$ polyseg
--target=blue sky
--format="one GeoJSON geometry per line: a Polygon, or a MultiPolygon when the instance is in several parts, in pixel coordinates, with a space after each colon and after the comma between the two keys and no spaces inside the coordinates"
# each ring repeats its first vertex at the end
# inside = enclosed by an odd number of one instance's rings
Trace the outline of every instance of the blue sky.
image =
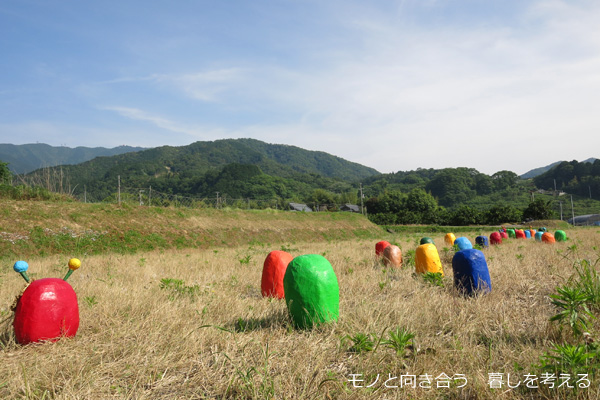
{"type": "Polygon", "coordinates": [[[387,172],[414,170],[418,168],[471,167],[489,174],[506,169],[520,173],[557,161],[600,157],[600,1],[433,0],[319,0],[141,1],[1,0],[0,5],[0,143],[46,143],[54,145],[99,147],[185,145],[198,141],[245,137],[323,151],[387,172]]]}

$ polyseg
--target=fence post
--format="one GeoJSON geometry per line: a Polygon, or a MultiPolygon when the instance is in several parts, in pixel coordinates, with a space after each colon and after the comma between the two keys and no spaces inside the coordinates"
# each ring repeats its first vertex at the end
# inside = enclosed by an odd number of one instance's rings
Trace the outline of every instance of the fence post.
{"type": "Polygon", "coordinates": [[[120,207],[121,203],[121,182],[120,175],[118,175],[118,204],[120,207]]]}
{"type": "Polygon", "coordinates": [[[149,206],[151,206],[151,200],[152,190],[151,186],[149,186],[149,206]]]}

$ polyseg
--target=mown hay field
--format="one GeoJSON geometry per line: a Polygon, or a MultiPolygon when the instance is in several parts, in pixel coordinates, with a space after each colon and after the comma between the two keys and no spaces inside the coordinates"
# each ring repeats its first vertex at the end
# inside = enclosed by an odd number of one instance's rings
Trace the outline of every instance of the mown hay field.
{"type": "MultiPolygon", "coordinates": [[[[554,389],[538,381],[539,389],[525,387],[525,375],[541,377],[540,358],[557,343],[580,343],[568,327],[548,320],[558,312],[549,296],[556,293],[556,287],[567,283],[581,259],[597,262],[600,232],[592,229],[572,229],[567,242],[550,245],[534,241],[512,239],[485,251],[494,290],[488,295],[465,299],[453,288],[451,262],[453,251],[443,243],[443,234],[428,234],[435,240],[446,274],[441,288],[413,275],[414,267],[409,260],[418,244],[419,234],[389,235],[380,238],[398,244],[406,257],[403,269],[387,269],[374,258],[375,238],[312,243],[256,244],[228,248],[168,250],[122,255],[109,254],[81,257],[82,267],[68,280],[78,294],[81,324],[76,337],[45,344],[21,346],[14,342],[9,306],[25,284],[17,273],[2,272],[0,279],[0,347],[0,399],[416,399],[447,399],[600,398],[598,377],[590,375],[588,388],[568,389],[557,378],[554,389]],[[288,318],[285,301],[262,298],[260,290],[262,264],[269,251],[283,249],[294,255],[321,254],[330,261],[338,277],[340,292],[340,321],[308,331],[295,330],[288,318]],[[397,351],[384,341],[398,327],[413,333],[412,345],[397,351]],[[415,375],[416,387],[400,387],[400,377],[415,375]],[[503,374],[500,388],[491,388],[490,374],[503,374]],[[359,336],[374,339],[372,348],[359,346],[359,336]],[[515,389],[506,386],[509,373],[511,386],[521,382],[515,389]]],[[[33,278],[65,276],[69,254],[28,260],[33,278]]],[[[593,319],[587,329],[593,339],[598,334],[598,321],[593,319]]],[[[567,383],[575,387],[578,378],[572,375],[567,383]]]]}

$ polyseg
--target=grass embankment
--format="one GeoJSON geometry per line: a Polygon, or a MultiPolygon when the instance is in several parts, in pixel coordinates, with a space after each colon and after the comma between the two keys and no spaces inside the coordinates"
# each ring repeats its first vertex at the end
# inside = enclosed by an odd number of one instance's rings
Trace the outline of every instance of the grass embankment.
{"type": "Polygon", "coordinates": [[[371,237],[380,233],[381,229],[360,215],[348,213],[304,213],[270,210],[256,211],[147,207],[107,204],[86,204],[74,202],[21,201],[1,200],[0,225],[0,260],[59,254],[68,254],[75,256],[113,252],[122,254],[160,249],[209,248],[254,243],[275,243],[305,241],[321,241],[371,237]]]}
{"type": "MultiPolygon", "coordinates": [[[[298,242],[274,246],[266,242],[207,249],[166,250],[129,254],[90,255],[82,258],[82,267],[68,280],[78,294],[81,322],[77,337],[50,344],[19,346],[14,341],[8,307],[25,284],[15,272],[0,273],[0,320],[9,321],[0,325],[0,399],[352,399],[453,399],[600,398],[598,376],[592,377],[589,388],[566,389],[556,374],[554,389],[541,382],[541,357],[557,343],[582,344],[567,326],[548,320],[559,311],[548,298],[575,273],[573,265],[586,258],[598,267],[598,230],[568,230],[569,241],[550,245],[530,240],[511,239],[485,250],[493,287],[492,293],[474,298],[464,298],[453,289],[451,262],[453,251],[445,248],[442,234],[430,235],[436,241],[446,273],[442,288],[413,275],[414,267],[406,256],[404,269],[385,269],[374,257],[374,240],[368,238],[339,241],[298,242]],[[340,321],[309,331],[295,331],[287,316],[285,302],[260,297],[261,264],[269,251],[282,248],[295,255],[315,253],[324,255],[332,264],[340,285],[340,321]],[[389,335],[399,327],[415,335],[411,345],[405,347],[389,335]],[[401,375],[416,375],[417,388],[399,387],[401,375]],[[503,374],[501,389],[490,389],[490,374],[503,374]],[[525,375],[537,376],[538,389],[526,388],[525,375]],[[507,388],[507,378],[513,386],[520,382],[518,389],[507,388]]],[[[37,259],[28,272],[34,277],[63,277],[69,256],[60,254],[37,259]]],[[[406,255],[413,253],[420,235],[387,235],[381,238],[399,244],[406,255]]],[[[594,370],[585,364],[598,361],[581,358],[572,364],[569,386],[577,386],[578,372],[594,370]]],[[[599,320],[592,320],[586,330],[598,341],[599,320]]]]}

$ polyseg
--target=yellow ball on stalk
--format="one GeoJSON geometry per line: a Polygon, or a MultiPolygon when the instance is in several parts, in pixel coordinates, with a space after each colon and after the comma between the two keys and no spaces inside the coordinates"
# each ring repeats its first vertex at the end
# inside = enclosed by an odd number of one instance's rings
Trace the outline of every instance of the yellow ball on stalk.
{"type": "Polygon", "coordinates": [[[68,263],[69,270],[63,279],[65,281],[69,278],[71,274],[81,266],[81,262],[79,259],[75,258],[71,258],[68,263]]]}

